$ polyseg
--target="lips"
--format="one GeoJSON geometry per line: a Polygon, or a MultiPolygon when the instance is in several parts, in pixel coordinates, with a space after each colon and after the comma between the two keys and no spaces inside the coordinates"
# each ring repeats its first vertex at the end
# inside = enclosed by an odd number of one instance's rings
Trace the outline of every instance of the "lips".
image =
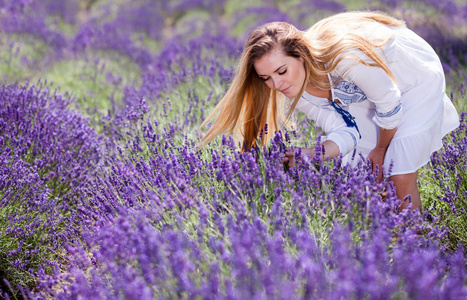
{"type": "Polygon", "coordinates": [[[290,85],[288,88],[281,90],[282,93],[286,93],[290,88],[290,85]]]}

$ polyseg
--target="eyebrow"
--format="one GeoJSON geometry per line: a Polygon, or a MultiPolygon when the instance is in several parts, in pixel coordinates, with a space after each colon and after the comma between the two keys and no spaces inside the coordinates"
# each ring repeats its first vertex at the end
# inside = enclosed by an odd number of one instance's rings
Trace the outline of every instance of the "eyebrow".
{"type": "MultiPolygon", "coordinates": [[[[285,64],[282,65],[276,69],[273,73],[275,73],[283,67],[287,65],[285,64]]],[[[268,76],[266,75],[257,75],[262,77],[263,76],[268,76]]]]}

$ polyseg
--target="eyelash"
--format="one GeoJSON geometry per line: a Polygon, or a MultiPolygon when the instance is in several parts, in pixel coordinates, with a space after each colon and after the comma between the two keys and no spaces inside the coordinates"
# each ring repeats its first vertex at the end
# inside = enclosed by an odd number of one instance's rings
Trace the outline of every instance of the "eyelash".
{"type": "MultiPolygon", "coordinates": [[[[287,71],[287,69],[284,70],[284,71],[277,73],[280,75],[284,75],[287,71]]],[[[265,81],[269,80],[270,77],[266,78],[267,79],[264,78],[260,78],[264,81],[265,81]]]]}

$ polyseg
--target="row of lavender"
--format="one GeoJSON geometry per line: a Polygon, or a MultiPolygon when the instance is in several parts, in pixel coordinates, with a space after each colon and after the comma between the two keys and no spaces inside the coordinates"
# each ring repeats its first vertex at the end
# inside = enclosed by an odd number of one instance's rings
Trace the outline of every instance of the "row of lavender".
{"type": "MultiPolygon", "coordinates": [[[[196,129],[204,115],[224,92],[243,39],[247,27],[237,29],[235,24],[252,20],[287,20],[305,27],[314,8],[325,14],[345,9],[339,2],[316,1],[288,6],[274,1],[262,1],[258,6],[236,11],[230,2],[188,1],[173,2],[159,1],[119,1],[117,6],[103,1],[27,1],[1,1],[2,29],[10,34],[4,44],[19,52],[3,53],[2,58],[11,65],[3,74],[7,84],[2,86],[0,152],[2,160],[0,191],[0,277],[5,278],[0,287],[5,297],[15,295],[26,298],[209,298],[385,298],[461,298],[467,295],[464,251],[456,243],[467,240],[460,230],[466,226],[465,167],[467,138],[464,115],[461,128],[446,139],[446,148],[434,156],[423,183],[430,183],[431,188],[423,192],[430,201],[423,215],[397,211],[397,202],[388,183],[377,184],[364,161],[354,170],[338,161],[324,164],[315,159],[303,162],[297,169],[284,170],[279,157],[284,145],[291,143],[278,136],[268,149],[238,154],[229,140],[223,140],[223,151],[216,144],[199,154],[194,151],[196,129]],[[38,77],[32,70],[46,74],[51,67],[72,61],[88,61],[87,71],[75,79],[91,90],[104,87],[101,94],[87,93],[87,100],[72,101],[42,81],[35,85],[8,85],[16,78],[15,58],[28,76],[38,77]],[[110,64],[113,57],[135,68],[126,72],[136,74],[133,82],[118,72],[126,69],[107,69],[100,61],[110,64]],[[92,95],[106,99],[108,112],[91,108],[92,95]],[[39,54],[25,51],[24,36],[38,45],[39,54]],[[381,192],[389,187],[389,194],[381,201],[381,192]]],[[[458,107],[464,106],[465,55],[462,51],[465,39],[458,35],[437,34],[435,30],[464,20],[462,6],[448,0],[443,7],[437,2],[417,1],[436,22],[421,30],[443,56],[454,101],[458,107]]],[[[416,27],[420,12],[406,3],[381,1],[376,6],[406,16],[416,27]]],[[[290,134],[294,140],[304,141],[311,126],[304,122],[305,130],[290,134]]],[[[72,85],[60,88],[76,94],[72,85]]]]}

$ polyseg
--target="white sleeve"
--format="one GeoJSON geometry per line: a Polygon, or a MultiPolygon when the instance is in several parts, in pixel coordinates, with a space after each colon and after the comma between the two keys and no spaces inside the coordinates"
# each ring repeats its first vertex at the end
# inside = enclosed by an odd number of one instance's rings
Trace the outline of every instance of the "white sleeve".
{"type": "Polygon", "coordinates": [[[359,133],[355,127],[348,127],[343,118],[337,111],[329,105],[329,109],[320,107],[306,101],[306,100],[301,99],[295,108],[301,111],[309,118],[315,121],[315,125],[323,130],[326,135],[325,140],[330,140],[336,143],[339,148],[340,153],[343,155],[350,153],[357,145],[359,138],[359,133]]]}
{"type": "MultiPolygon", "coordinates": [[[[375,104],[376,112],[373,121],[380,127],[386,129],[392,129],[398,126],[402,115],[402,105],[400,101],[401,93],[399,89],[384,70],[378,67],[367,66],[350,58],[344,58],[337,66],[336,71],[345,79],[357,85],[365,94],[368,99],[375,104]]],[[[355,55],[365,61],[370,62],[369,58],[360,51],[353,51],[350,55],[355,55]]]]}

